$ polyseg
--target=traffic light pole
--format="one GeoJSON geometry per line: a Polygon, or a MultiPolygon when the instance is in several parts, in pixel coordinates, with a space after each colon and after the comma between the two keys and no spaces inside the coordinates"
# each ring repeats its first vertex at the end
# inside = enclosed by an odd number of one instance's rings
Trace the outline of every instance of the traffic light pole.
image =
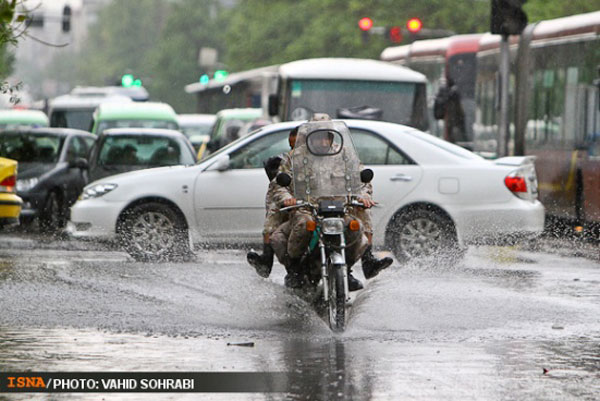
{"type": "Polygon", "coordinates": [[[508,155],[509,127],[509,70],[510,66],[509,61],[510,56],[509,51],[509,35],[502,35],[502,39],[500,45],[500,66],[499,70],[500,76],[500,106],[499,125],[497,143],[497,156],[502,157],[508,155]]]}

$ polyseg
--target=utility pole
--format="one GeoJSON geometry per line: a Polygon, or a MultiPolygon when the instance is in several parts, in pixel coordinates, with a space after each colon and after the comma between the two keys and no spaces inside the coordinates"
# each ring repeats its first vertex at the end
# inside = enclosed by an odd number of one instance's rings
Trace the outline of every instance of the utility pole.
{"type": "Polygon", "coordinates": [[[522,9],[522,7],[526,0],[492,0],[491,5],[491,34],[501,34],[499,71],[500,79],[499,92],[500,90],[500,104],[497,139],[497,156],[502,157],[508,155],[509,131],[509,92],[510,58],[509,35],[520,35],[527,24],[528,20],[526,15],[522,9]]]}
{"type": "Polygon", "coordinates": [[[509,120],[509,84],[510,62],[509,36],[503,34],[500,44],[500,63],[499,67],[500,79],[500,110],[498,135],[497,144],[497,156],[502,157],[508,155],[509,120]]]}

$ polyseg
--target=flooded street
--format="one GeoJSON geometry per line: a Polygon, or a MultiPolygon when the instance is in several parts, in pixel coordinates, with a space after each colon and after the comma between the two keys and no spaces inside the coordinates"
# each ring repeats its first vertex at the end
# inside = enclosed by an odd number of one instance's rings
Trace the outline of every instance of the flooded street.
{"type": "Polygon", "coordinates": [[[0,251],[0,369],[6,371],[210,371],[286,372],[292,393],[252,394],[108,394],[0,394],[0,400],[25,399],[168,399],[247,400],[280,399],[324,400],[341,399],[374,400],[399,399],[432,400],[596,400],[600,391],[600,264],[595,257],[582,257],[567,245],[546,244],[536,250],[512,247],[471,247],[462,263],[454,267],[395,265],[372,280],[353,300],[347,331],[341,335],[332,334],[327,324],[311,307],[283,287],[283,268],[277,264],[270,279],[260,279],[246,262],[243,250],[199,252],[196,262],[161,264],[134,263],[126,254],[74,242],[44,244],[32,239],[10,237],[0,251]],[[227,345],[252,342],[253,346],[227,345]]]}

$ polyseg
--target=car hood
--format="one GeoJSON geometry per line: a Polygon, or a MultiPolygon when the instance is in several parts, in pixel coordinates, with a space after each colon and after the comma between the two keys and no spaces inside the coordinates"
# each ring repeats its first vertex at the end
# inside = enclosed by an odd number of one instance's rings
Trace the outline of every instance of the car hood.
{"type": "Polygon", "coordinates": [[[112,175],[92,182],[86,187],[89,187],[101,183],[114,183],[120,185],[132,184],[137,185],[143,185],[147,183],[152,183],[173,177],[176,177],[181,174],[182,170],[192,169],[198,167],[195,165],[188,166],[180,165],[175,166],[170,166],[153,168],[131,171],[119,174],[112,175]]]}
{"type": "Polygon", "coordinates": [[[55,168],[57,164],[51,163],[18,163],[18,179],[27,179],[35,177],[39,177],[55,168]]]}
{"type": "Polygon", "coordinates": [[[180,192],[179,189],[181,185],[186,185],[190,188],[192,187],[196,176],[201,171],[196,164],[191,166],[176,166],[139,170],[107,177],[93,182],[86,187],[86,189],[99,184],[116,184],[117,188],[102,197],[108,201],[125,201],[145,196],[158,196],[170,199],[180,192]]]}

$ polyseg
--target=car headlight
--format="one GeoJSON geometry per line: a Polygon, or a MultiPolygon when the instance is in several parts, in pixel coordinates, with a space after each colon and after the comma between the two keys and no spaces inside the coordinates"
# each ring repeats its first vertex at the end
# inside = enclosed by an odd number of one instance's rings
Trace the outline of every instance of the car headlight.
{"type": "Polygon", "coordinates": [[[16,184],[16,188],[18,192],[27,191],[31,189],[36,186],[39,181],[39,178],[35,177],[27,179],[18,179],[16,184]]]}
{"type": "Polygon", "coordinates": [[[118,187],[117,184],[109,183],[104,184],[97,184],[85,189],[84,190],[81,199],[83,200],[92,198],[96,198],[102,196],[118,187]]]}
{"type": "Polygon", "coordinates": [[[337,218],[324,218],[321,226],[323,234],[330,234],[328,235],[336,234],[340,234],[344,232],[344,223],[343,219],[337,218]]]}

